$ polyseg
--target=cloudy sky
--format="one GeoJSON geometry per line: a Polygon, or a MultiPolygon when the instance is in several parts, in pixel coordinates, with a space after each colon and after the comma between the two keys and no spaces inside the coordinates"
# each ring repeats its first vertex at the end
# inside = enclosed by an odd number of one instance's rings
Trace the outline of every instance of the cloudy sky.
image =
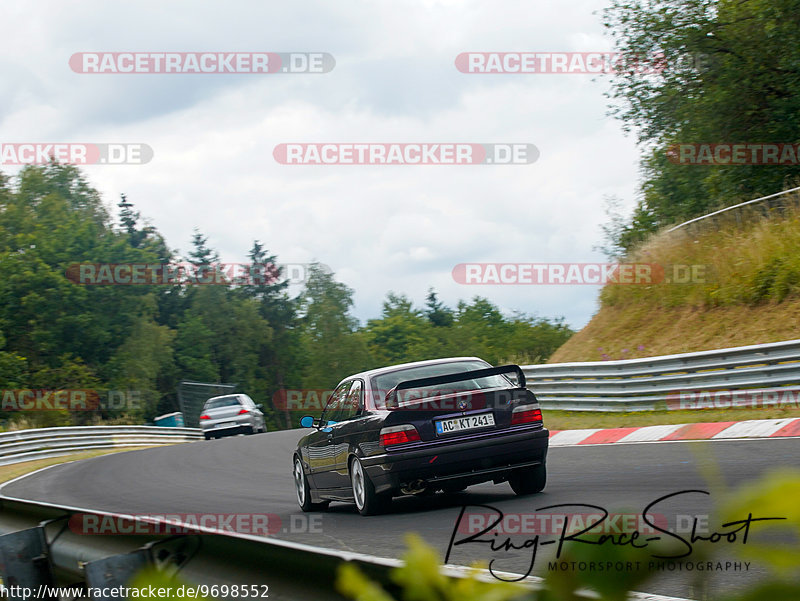
{"type": "MultiPolygon", "coordinates": [[[[188,250],[193,227],[200,228],[225,261],[244,261],[254,238],[263,242],[283,263],[321,261],[355,291],[355,313],[361,320],[378,316],[387,291],[406,294],[420,306],[430,286],[450,305],[479,293],[508,311],[518,310],[544,317],[564,316],[573,327],[582,327],[596,310],[597,286],[468,286],[454,282],[451,272],[455,264],[475,262],[593,262],[605,259],[591,248],[602,241],[603,197],[616,194],[632,207],[638,178],[636,145],[606,113],[608,79],[585,74],[464,74],[454,64],[461,52],[592,52],[612,49],[598,15],[608,0],[474,2],[441,0],[362,2],[355,1],[241,2],[18,2],[6,0],[0,9],[0,140],[4,142],[145,143],[153,149],[153,159],[145,165],[92,165],[83,169],[109,205],[123,192],[176,249],[188,250]],[[272,156],[275,145],[292,142],[459,142],[535,144],[542,155],[528,165],[358,165],[279,165],[272,156]],[[69,58],[79,52],[327,52],[335,58],[335,68],[327,74],[79,74],[70,69],[69,58]]],[[[11,175],[19,168],[3,165],[2,170],[11,175]]]]}

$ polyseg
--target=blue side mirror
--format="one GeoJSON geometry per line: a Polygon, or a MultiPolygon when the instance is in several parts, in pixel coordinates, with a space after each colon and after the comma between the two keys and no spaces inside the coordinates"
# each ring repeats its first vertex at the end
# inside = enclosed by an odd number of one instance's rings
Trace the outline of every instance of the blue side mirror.
{"type": "Polygon", "coordinates": [[[314,418],[311,416],[305,416],[301,418],[300,423],[301,427],[306,428],[310,428],[314,426],[314,418]]]}

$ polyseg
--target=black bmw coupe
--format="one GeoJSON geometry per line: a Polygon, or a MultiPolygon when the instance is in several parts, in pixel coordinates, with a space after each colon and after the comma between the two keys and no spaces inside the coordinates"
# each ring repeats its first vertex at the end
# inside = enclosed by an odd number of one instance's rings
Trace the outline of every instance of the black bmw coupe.
{"type": "Polygon", "coordinates": [[[539,493],[545,486],[549,430],[544,428],[541,411],[534,394],[526,388],[524,374],[518,365],[494,367],[474,356],[409,363],[367,371],[347,377],[335,388],[320,418],[304,417],[301,424],[314,430],[300,440],[293,458],[293,472],[298,502],[303,511],[324,510],[331,501],[354,502],[362,516],[384,511],[394,496],[438,492],[454,492],[484,481],[509,482],[515,494],[539,493]]]}

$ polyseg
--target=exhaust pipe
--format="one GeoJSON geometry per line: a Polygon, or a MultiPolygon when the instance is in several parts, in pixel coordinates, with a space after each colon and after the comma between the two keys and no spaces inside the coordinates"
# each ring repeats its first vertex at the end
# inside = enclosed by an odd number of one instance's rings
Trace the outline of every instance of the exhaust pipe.
{"type": "Polygon", "coordinates": [[[408,495],[418,494],[425,491],[427,488],[427,483],[421,479],[416,480],[401,486],[401,493],[408,495]]]}

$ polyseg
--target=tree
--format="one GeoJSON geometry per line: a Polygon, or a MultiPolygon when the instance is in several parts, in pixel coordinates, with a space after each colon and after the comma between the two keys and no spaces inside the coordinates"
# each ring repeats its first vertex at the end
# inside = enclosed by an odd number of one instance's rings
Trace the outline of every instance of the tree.
{"type": "Polygon", "coordinates": [[[303,344],[308,360],[303,380],[305,387],[323,389],[333,387],[341,378],[371,366],[368,349],[362,335],[356,333],[358,322],[350,313],[353,303],[352,297],[353,291],[344,284],[335,281],[334,277],[318,264],[314,263],[309,267],[309,276],[302,299],[302,312],[301,323],[303,344]]]}
{"type": "Polygon", "coordinates": [[[147,227],[143,229],[138,229],[138,222],[141,216],[139,212],[133,210],[133,204],[128,201],[126,195],[122,193],[120,202],[116,205],[120,208],[119,215],[120,223],[127,234],[129,244],[134,248],[140,248],[144,242],[153,231],[153,227],[147,227]]]}
{"type": "Polygon", "coordinates": [[[213,358],[214,332],[205,325],[200,317],[195,315],[186,317],[178,327],[175,344],[175,359],[182,379],[213,383],[220,382],[218,367],[213,358]]]}
{"type": "MultiPolygon", "coordinates": [[[[126,392],[131,391],[135,393],[134,397],[140,402],[140,406],[123,407],[121,412],[141,420],[158,414],[158,407],[161,396],[158,390],[159,377],[173,367],[173,343],[176,332],[165,326],[154,323],[152,315],[140,315],[132,327],[128,337],[109,362],[110,385],[112,389],[126,392]]],[[[182,361],[187,361],[186,356],[181,356],[182,361]]]]}
{"type": "Polygon", "coordinates": [[[216,251],[212,249],[208,246],[208,238],[202,235],[197,228],[193,229],[192,248],[186,260],[195,265],[207,266],[219,263],[220,259],[216,251]]]}
{"type": "MultiPolygon", "coordinates": [[[[277,256],[269,253],[257,239],[248,254],[251,262],[252,280],[240,288],[242,294],[258,303],[259,314],[272,328],[272,343],[262,347],[259,363],[263,371],[263,384],[267,395],[270,399],[280,390],[288,388],[299,388],[302,384],[302,372],[307,362],[302,346],[301,333],[298,320],[298,301],[289,297],[287,292],[288,284],[277,261],[277,256]]],[[[292,426],[291,415],[284,409],[283,414],[284,423],[287,428],[292,426]]]]}
{"type": "Polygon", "coordinates": [[[430,287],[426,300],[426,306],[425,315],[432,325],[439,327],[447,327],[452,325],[453,321],[453,311],[440,302],[434,289],[430,287]]]}
{"type": "Polygon", "coordinates": [[[373,355],[381,364],[400,363],[433,358],[428,354],[426,342],[433,336],[431,325],[421,311],[414,309],[410,300],[405,296],[390,292],[383,304],[382,318],[369,320],[364,330],[368,344],[373,355]]]}
{"type": "Polygon", "coordinates": [[[623,56],[623,69],[613,75],[610,112],[622,122],[625,131],[635,131],[643,151],[642,164],[644,177],[639,204],[628,229],[618,230],[618,243],[628,251],[651,231],[743,200],[777,192],[800,177],[800,166],[742,165],[703,166],[680,164],[668,152],[674,144],[748,143],[796,143],[800,136],[800,62],[800,0],[615,0],[603,14],[604,24],[623,56]],[[639,68],[644,65],[649,71],[643,74],[639,68]]]}

